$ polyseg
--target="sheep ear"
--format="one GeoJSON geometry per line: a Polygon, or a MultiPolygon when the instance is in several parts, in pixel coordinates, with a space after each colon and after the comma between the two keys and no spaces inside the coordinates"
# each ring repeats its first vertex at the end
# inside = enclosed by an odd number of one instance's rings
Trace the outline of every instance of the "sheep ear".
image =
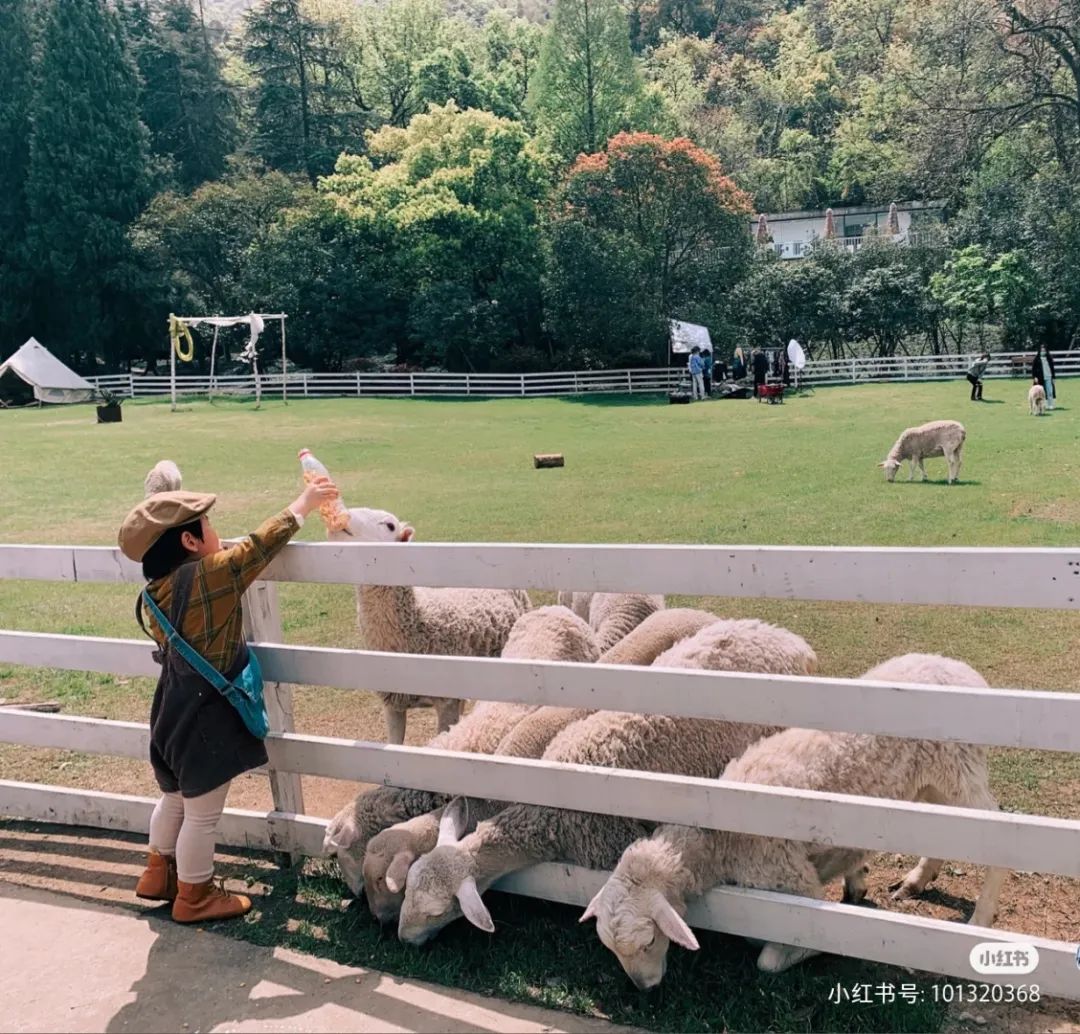
{"type": "Polygon", "coordinates": [[[880,468],[884,468],[887,464],[883,461],[876,465],[880,468]]]}
{"type": "Polygon", "coordinates": [[[699,944],[695,936],[689,927],[664,896],[658,893],[652,911],[652,918],[659,928],[672,942],[676,943],[689,950],[699,951],[699,944]]]}
{"type": "Polygon", "coordinates": [[[582,915],[579,919],[579,923],[583,923],[597,916],[600,900],[603,894],[603,887],[592,899],[591,899],[582,915]]]}
{"type": "Polygon", "coordinates": [[[494,925],[489,912],[483,902],[474,879],[472,876],[466,878],[456,892],[456,896],[462,909],[463,915],[475,926],[489,933],[494,933],[494,925]]]}
{"type": "Polygon", "coordinates": [[[456,797],[445,808],[439,824],[439,832],[437,842],[438,846],[457,843],[464,834],[467,824],[467,801],[461,797],[456,797]]]}
{"type": "Polygon", "coordinates": [[[407,878],[408,870],[416,858],[416,853],[409,851],[400,851],[392,859],[385,876],[386,887],[393,893],[398,893],[404,890],[407,878]]]}

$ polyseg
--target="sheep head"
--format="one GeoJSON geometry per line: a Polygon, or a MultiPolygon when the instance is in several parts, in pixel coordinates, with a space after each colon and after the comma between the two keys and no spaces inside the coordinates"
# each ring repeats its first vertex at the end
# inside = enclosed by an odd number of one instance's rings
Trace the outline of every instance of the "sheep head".
{"type": "Polygon", "coordinates": [[[459,842],[466,826],[464,800],[457,798],[446,807],[441,820],[437,846],[429,853],[418,859],[409,870],[400,914],[398,932],[399,939],[416,946],[423,944],[456,918],[463,915],[474,925],[487,932],[494,932],[494,923],[480,896],[471,855],[459,842]]]}
{"type": "Polygon", "coordinates": [[[640,990],[649,990],[659,985],[664,978],[669,944],[674,942],[690,950],[698,950],[699,946],[695,936],[680,914],[683,904],[680,898],[677,909],[659,888],[656,881],[646,877],[644,882],[638,882],[640,873],[630,872],[641,859],[635,859],[633,853],[637,845],[631,845],[616,870],[589,904],[579,921],[596,917],[598,935],[605,946],[615,954],[627,975],[640,990]]]}
{"type": "Polygon", "coordinates": [[[886,482],[893,483],[895,480],[896,473],[902,462],[891,457],[877,465],[884,469],[886,482]]]}
{"type": "Polygon", "coordinates": [[[328,825],[323,844],[323,855],[336,858],[345,882],[354,895],[359,896],[364,886],[361,860],[365,845],[358,814],[358,801],[354,801],[341,810],[338,814],[328,825]]]}
{"type": "Polygon", "coordinates": [[[410,867],[432,844],[423,843],[414,823],[408,822],[384,830],[371,839],[363,858],[363,887],[370,911],[382,926],[397,922],[405,895],[407,875],[410,867]]]}
{"type": "Polygon", "coordinates": [[[367,508],[352,508],[348,510],[350,517],[347,528],[328,534],[331,541],[379,542],[409,542],[415,533],[411,525],[401,521],[393,514],[386,511],[367,508]]]}
{"type": "Polygon", "coordinates": [[[181,489],[182,481],[181,473],[176,464],[170,460],[160,460],[147,474],[144,481],[144,495],[148,497],[157,493],[169,491],[177,491],[181,489]]]}

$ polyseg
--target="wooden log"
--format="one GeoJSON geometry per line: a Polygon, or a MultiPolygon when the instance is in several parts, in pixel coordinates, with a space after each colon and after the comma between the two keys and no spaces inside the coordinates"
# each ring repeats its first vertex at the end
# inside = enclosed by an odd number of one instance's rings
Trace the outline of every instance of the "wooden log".
{"type": "Polygon", "coordinates": [[[564,454],[551,453],[553,454],[534,454],[534,468],[544,468],[564,467],[564,454]]]}
{"type": "Polygon", "coordinates": [[[61,706],[58,701],[27,702],[0,700],[0,707],[44,713],[59,713],[61,706]]]}

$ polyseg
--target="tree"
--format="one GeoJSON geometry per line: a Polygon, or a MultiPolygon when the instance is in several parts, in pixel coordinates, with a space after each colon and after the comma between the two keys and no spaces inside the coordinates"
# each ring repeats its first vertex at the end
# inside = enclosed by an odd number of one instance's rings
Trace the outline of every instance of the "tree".
{"type": "Polygon", "coordinates": [[[29,256],[36,278],[34,325],[60,357],[86,367],[95,351],[112,366],[130,355],[139,337],[132,315],[135,309],[135,271],[126,235],[127,225],[138,215],[147,194],[147,133],[139,119],[137,71],[126,48],[118,19],[104,0],[53,0],[44,7],[42,41],[34,96],[27,190],[29,214],[29,256]]]}
{"type": "Polygon", "coordinates": [[[725,322],[729,292],[745,272],[750,256],[750,199],[724,175],[717,160],[684,138],[668,141],[651,134],[629,133],[612,137],[607,151],[583,156],[572,167],[551,205],[548,230],[550,261],[547,285],[548,319],[557,342],[583,359],[605,363],[628,357],[650,363],[666,360],[667,321],[673,317],[706,323],[725,322]]]}
{"type": "Polygon", "coordinates": [[[189,190],[208,180],[220,178],[226,170],[226,159],[238,142],[237,99],[223,75],[224,62],[211,43],[206,27],[192,9],[190,0],[164,0],[153,6],[149,0],[128,0],[117,7],[124,20],[142,80],[140,99],[141,118],[149,131],[152,154],[168,161],[174,181],[182,189],[189,190]]]}
{"type": "Polygon", "coordinates": [[[255,133],[252,148],[271,167],[288,172],[304,172],[313,184],[319,175],[329,172],[341,151],[363,149],[363,132],[370,124],[370,106],[365,100],[349,57],[343,50],[335,25],[310,16],[301,0],[267,0],[250,11],[245,18],[243,55],[255,78],[253,89],[255,133]]]}
{"type": "Polygon", "coordinates": [[[532,105],[539,130],[550,140],[554,150],[568,160],[578,154],[598,152],[615,132],[628,127],[628,117],[642,89],[630,48],[626,16],[617,0],[556,0],[553,21],[541,53],[532,105]]]}
{"type": "Polygon", "coordinates": [[[29,297],[32,280],[26,250],[29,219],[27,184],[30,156],[30,122],[33,88],[31,60],[34,48],[32,25],[32,0],[11,0],[0,5],[0,140],[4,141],[0,149],[0,354],[7,354],[29,334],[29,297]]]}

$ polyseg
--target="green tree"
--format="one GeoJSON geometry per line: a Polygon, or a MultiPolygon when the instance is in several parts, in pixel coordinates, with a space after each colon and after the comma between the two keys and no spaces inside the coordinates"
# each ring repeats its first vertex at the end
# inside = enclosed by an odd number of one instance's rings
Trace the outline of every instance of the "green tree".
{"type": "Polygon", "coordinates": [[[167,0],[154,4],[147,0],[128,0],[117,7],[125,23],[142,80],[140,103],[142,120],[149,130],[152,153],[168,162],[177,187],[191,189],[208,180],[220,178],[226,170],[226,158],[238,143],[237,98],[224,77],[224,58],[215,50],[206,27],[187,0],[167,0]]]}
{"type": "Polygon", "coordinates": [[[553,20],[541,54],[532,103],[538,127],[557,153],[566,159],[600,150],[614,133],[629,126],[629,116],[641,92],[641,82],[631,53],[626,15],[617,0],[556,0],[553,20]]]}
{"type": "Polygon", "coordinates": [[[342,40],[334,25],[310,15],[302,0],[265,0],[245,17],[243,55],[255,78],[252,90],[255,131],[251,149],[271,167],[288,172],[304,172],[314,184],[318,175],[331,171],[339,152],[363,148],[363,132],[371,124],[370,112],[348,54],[341,49],[342,40]]]}
{"type": "Polygon", "coordinates": [[[667,141],[648,133],[625,134],[611,138],[607,151],[579,157],[551,204],[548,230],[550,261],[547,284],[548,319],[558,344],[580,360],[604,364],[630,360],[652,364],[666,359],[667,321],[673,317],[714,325],[727,322],[729,292],[745,273],[752,249],[749,232],[750,199],[725,176],[716,160],[686,139],[667,141]]]}
{"type": "Polygon", "coordinates": [[[30,158],[30,122],[33,87],[31,59],[34,47],[32,24],[32,0],[11,0],[0,5],[0,139],[3,143],[0,147],[0,355],[5,355],[22,342],[32,329],[28,320],[31,277],[26,249],[29,221],[27,182],[30,158]]]}
{"type": "Polygon", "coordinates": [[[30,218],[29,252],[36,279],[34,323],[52,350],[86,368],[95,352],[111,366],[130,356],[138,343],[135,270],[126,235],[127,225],[137,216],[145,200],[147,188],[147,133],[139,119],[137,71],[126,48],[119,21],[105,0],[53,0],[44,7],[42,39],[33,112],[27,192],[30,218]]]}

